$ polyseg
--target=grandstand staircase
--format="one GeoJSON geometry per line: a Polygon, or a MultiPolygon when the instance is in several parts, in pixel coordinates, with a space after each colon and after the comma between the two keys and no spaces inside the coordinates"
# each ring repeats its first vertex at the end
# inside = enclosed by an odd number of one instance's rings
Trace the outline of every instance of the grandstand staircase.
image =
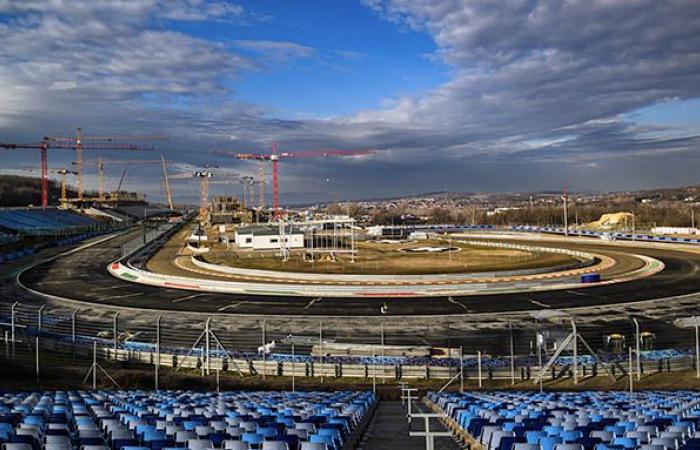
{"type": "MultiPolygon", "coordinates": [[[[355,448],[359,450],[425,450],[425,439],[421,437],[410,437],[408,422],[406,416],[406,409],[401,401],[380,401],[374,415],[363,436],[355,448]]],[[[442,450],[456,450],[464,448],[451,437],[437,437],[435,441],[435,448],[442,450]]],[[[417,402],[413,402],[413,412],[430,412],[426,406],[417,402]]],[[[446,431],[445,425],[434,419],[431,423],[431,428],[440,431],[446,431]]],[[[422,430],[422,420],[414,420],[410,430],[416,431],[422,430]]]]}

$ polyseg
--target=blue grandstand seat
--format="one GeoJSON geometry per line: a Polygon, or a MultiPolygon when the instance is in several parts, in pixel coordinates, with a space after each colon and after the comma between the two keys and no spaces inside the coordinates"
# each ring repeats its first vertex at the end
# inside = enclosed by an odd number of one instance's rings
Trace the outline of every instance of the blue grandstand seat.
{"type": "Polygon", "coordinates": [[[86,229],[97,224],[95,220],[72,212],[56,209],[49,209],[30,208],[26,209],[0,209],[0,228],[16,233],[37,234],[48,234],[57,231],[75,229],[86,229]]]}
{"type": "Polygon", "coordinates": [[[312,441],[320,441],[321,448],[340,449],[375,400],[373,393],[347,391],[323,393],[255,392],[200,393],[196,392],[101,391],[73,393],[0,393],[0,443],[3,437],[27,450],[54,450],[161,450],[174,448],[177,440],[180,448],[202,450],[211,448],[231,450],[255,448],[280,449],[296,449],[312,441]],[[185,422],[189,428],[194,428],[193,433],[185,432],[185,422]],[[246,431],[237,425],[245,426],[251,431],[246,431]]]}
{"type": "Polygon", "coordinates": [[[634,401],[630,401],[629,394],[624,392],[572,392],[540,393],[508,391],[473,394],[428,393],[428,399],[444,412],[489,450],[507,450],[508,445],[514,450],[627,450],[635,449],[650,450],[700,450],[700,438],[695,438],[697,426],[700,422],[700,393],[689,391],[648,391],[635,394],[634,401]],[[517,442],[519,435],[527,442],[517,442]]]}

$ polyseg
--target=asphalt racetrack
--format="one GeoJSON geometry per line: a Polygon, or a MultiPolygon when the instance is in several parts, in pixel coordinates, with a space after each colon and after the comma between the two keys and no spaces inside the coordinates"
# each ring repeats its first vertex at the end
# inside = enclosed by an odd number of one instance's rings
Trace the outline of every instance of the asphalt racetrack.
{"type": "MultiPolygon", "coordinates": [[[[120,257],[120,245],[139,235],[137,230],[27,269],[17,277],[21,286],[42,294],[99,305],[156,310],[267,316],[311,316],[318,317],[381,316],[382,305],[386,305],[383,316],[437,316],[508,312],[521,312],[552,308],[596,307],[685,295],[700,292],[700,255],[667,246],[662,248],[619,246],[610,246],[591,239],[590,243],[531,241],[536,244],[614,255],[618,262],[617,270],[637,260],[629,256],[633,254],[650,256],[663,262],[666,269],[654,275],[634,281],[569,290],[456,297],[366,298],[334,298],[253,296],[206,293],[141,285],[115,278],[106,269],[107,265],[120,257]]],[[[520,239],[519,243],[531,243],[520,239]]]]}

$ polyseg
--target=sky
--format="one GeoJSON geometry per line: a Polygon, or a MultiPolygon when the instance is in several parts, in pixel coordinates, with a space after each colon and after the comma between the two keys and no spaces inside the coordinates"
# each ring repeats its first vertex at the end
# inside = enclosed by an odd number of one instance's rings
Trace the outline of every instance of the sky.
{"type": "MultiPolygon", "coordinates": [[[[240,194],[240,182],[225,183],[226,173],[256,175],[257,164],[215,154],[217,150],[236,152],[269,152],[274,142],[280,151],[329,149],[375,149],[373,156],[289,159],[280,163],[281,203],[386,197],[442,190],[469,192],[533,191],[562,189],[589,191],[621,190],[697,184],[700,143],[700,3],[695,0],[498,0],[241,0],[0,0],[0,142],[35,142],[47,135],[70,136],[81,126],[85,135],[163,135],[170,139],[152,143],[156,152],[101,152],[103,159],[151,159],[165,153],[173,173],[185,173],[203,165],[218,165],[220,184],[211,185],[214,193],[240,194]]],[[[124,188],[147,192],[152,200],[163,200],[158,165],[130,164],[124,188]]],[[[39,165],[37,150],[15,150],[0,152],[0,172],[16,173],[15,168],[39,165]]],[[[198,184],[185,180],[174,182],[176,201],[196,201],[198,184]]],[[[74,157],[70,150],[51,150],[49,166],[66,167],[74,157]]],[[[107,188],[114,188],[125,166],[107,164],[107,188]]],[[[96,184],[94,169],[85,171],[88,188],[96,184]]],[[[93,160],[98,153],[88,149],[86,159],[93,160]]]]}

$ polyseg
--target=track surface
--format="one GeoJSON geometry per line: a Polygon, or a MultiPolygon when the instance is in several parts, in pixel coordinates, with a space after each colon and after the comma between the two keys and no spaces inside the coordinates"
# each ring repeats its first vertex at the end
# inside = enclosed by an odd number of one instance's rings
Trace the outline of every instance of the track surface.
{"type": "MultiPolygon", "coordinates": [[[[660,273],[638,281],[574,290],[541,292],[537,293],[492,295],[445,298],[335,298],[269,297],[201,293],[139,285],[116,279],[107,272],[106,266],[120,256],[120,245],[134,238],[137,231],[54,260],[40,264],[22,274],[19,281],[28,288],[47,294],[96,304],[149,309],[274,316],[294,315],[315,316],[379,316],[381,305],[387,304],[386,316],[449,315],[527,311],[545,308],[565,308],[609,305],[682,295],[700,291],[700,255],[672,249],[614,247],[598,244],[592,240],[590,244],[558,243],[549,245],[576,249],[620,254],[623,261],[625,254],[644,254],[661,260],[667,267],[660,273]]],[[[548,245],[539,240],[536,245],[548,245]]]]}

